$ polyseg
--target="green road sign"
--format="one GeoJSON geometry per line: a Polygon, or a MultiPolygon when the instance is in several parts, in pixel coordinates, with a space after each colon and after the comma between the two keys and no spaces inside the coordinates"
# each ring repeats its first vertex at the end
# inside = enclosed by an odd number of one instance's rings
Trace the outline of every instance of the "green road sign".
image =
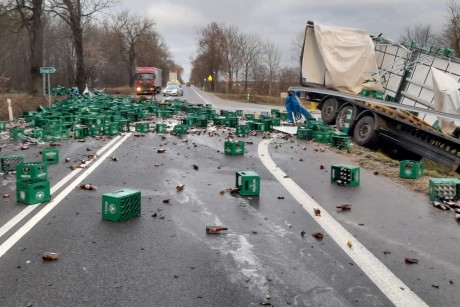
{"type": "Polygon", "coordinates": [[[40,67],[40,73],[43,74],[51,74],[55,72],[57,70],[53,67],[40,67]]]}

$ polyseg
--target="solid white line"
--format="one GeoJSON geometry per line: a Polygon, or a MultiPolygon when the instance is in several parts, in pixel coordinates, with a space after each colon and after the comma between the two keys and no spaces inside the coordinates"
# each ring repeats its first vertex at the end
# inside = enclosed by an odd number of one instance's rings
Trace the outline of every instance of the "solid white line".
{"type": "MultiPolygon", "coordinates": [[[[20,212],[6,223],[0,228],[0,238],[11,229],[18,223],[34,210],[39,207],[40,204],[36,204],[34,205],[29,205],[20,212]]],[[[74,170],[56,184],[50,189],[50,193],[53,194],[58,190],[72,178],[82,170],[80,168],[74,170]]],[[[97,157],[102,153],[116,141],[121,137],[117,135],[117,137],[113,139],[99,150],[96,153],[97,157]]],[[[95,160],[90,160],[85,163],[85,165],[91,164],[90,163],[95,160]]]]}
{"type": "Polygon", "coordinates": [[[192,87],[192,90],[207,104],[208,104],[208,101],[201,95],[192,87]]]}
{"type": "Polygon", "coordinates": [[[53,209],[59,204],[61,200],[65,198],[70,192],[74,190],[76,186],[95,170],[103,161],[125,141],[132,133],[127,133],[119,142],[112,147],[90,167],[83,172],[83,173],[69,185],[59,194],[53,199],[49,203],[18,230],[1,245],[0,246],[0,258],[26,234],[42,219],[53,209]]]}
{"type": "Polygon", "coordinates": [[[366,274],[387,297],[391,302],[397,306],[429,306],[419,297],[368,250],[352,235],[300,187],[291,178],[285,178],[286,174],[276,165],[270,157],[268,145],[272,140],[264,140],[259,144],[258,149],[259,157],[264,165],[285,188],[303,207],[343,250],[366,274]],[[315,207],[321,210],[321,216],[317,217],[314,212],[315,207]],[[347,244],[349,240],[352,244],[352,248],[349,248],[347,244]]]}

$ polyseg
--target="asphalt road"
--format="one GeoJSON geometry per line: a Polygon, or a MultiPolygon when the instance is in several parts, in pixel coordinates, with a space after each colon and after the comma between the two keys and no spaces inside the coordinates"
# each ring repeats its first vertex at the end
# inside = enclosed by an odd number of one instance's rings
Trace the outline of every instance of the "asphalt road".
{"type": "MultiPolygon", "coordinates": [[[[246,141],[244,156],[224,155],[224,143],[229,133],[228,129],[200,130],[182,137],[152,133],[139,136],[132,134],[99,140],[88,138],[86,142],[66,141],[59,147],[61,163],[48,166],[53,195],[51,203],[29,206],[16,202],[14,173],[1,178],[0,194],[9,193],[11,197],[2,199],[0,210],[0,305],[5,306],[258,306],[262,304],[278,306],[457,306],[460,298],[459,240],[458,225],[451,213],[438,210],[430,205],[427,196],[414,193],[369,170],[361,169],[360,186],[342,187],[330,183],[330,166],[337,163],[350,163],[345,153],[337,154],[322,145],[276,134],[263,133],[239,139],[246,141]],[[112,222],[101,219],[102,194],[128,187],[141,192],[142,215],[123,222],[112,222]],[[254,198],[222,191],[235,187],[235,174],[239,169],[258,172],[261,180],[260,195],[254,198]],[[98,151],[102,152],[84,168],[73,171],[68,168],[98,151]],[[223,225],[230,229],[218,235],[205,234],[206,225],[223,225]],[[59,261],[43,262],[42,254],[48,251],[60,253],[59,261]],[[98,186],[96,191],[76,189],[76,184],[89,183],[98,186]],[[352,211],[340,211],[335,207],[345,203],[352,204],[352,211]],[[405,264],[404,257],[418,258],[419,264],[405,264]],[[320,241],[311,235],[320,231],[325,237],[320,241]],[[315,216],[314,208],[320,208],[321,216],[315,216]],[[179,185],[184,185],[182,192],[175,189],[179,185]],[[159,148],[167,149],[164,153],[158,153],[159,148]],[[64,164],[65,156],[72,161],[64,164]]],[[[186,87],[184,98],[197,103],[211,103],[216,109],[240,109],[259,112],[269,111],[272,107],[229,102],[215,98],[195,88],[186,87]]],[[[18,144],[7,143],[1,153],[19,152],[25,154],[28,161],[38,161],[40,148],[19,151],[18,144]]],[[[173,120],[164,120],[172,127],[173,120]]]]}

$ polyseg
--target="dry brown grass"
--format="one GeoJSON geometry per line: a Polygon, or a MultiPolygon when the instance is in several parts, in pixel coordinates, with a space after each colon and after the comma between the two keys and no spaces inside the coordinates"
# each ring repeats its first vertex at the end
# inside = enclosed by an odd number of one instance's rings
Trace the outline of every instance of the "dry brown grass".
{"type": "MultiPolygon", "coordinates": [[[[259,96],[253,95],[255,96],[250,96],[250,102],[264,105],[283,106],[284,106],[284,99],[277,97],[263,96],[259,96]]],[[[243,94],[232,94],[216,93],[212,93],[216,96],[222,99],[224,99],[242,102],[247,102],[247,96],[243,94]]]]}
{"type": "MultiPolygon", "coordinates": [[[[0,108],[0,120],[8,120],[7,99],[11,99],[14,117],[18,117],[27,111],[33,111],[37,109],[40,105],[44,106],[48,106],[48,96],[33,96],[28,94],[22,93],[1,93],[0,96],[1,103],[3,107],[0,108]]],[[[62,99],[62,97],[51,97],[51,103],[62,99]]]]}

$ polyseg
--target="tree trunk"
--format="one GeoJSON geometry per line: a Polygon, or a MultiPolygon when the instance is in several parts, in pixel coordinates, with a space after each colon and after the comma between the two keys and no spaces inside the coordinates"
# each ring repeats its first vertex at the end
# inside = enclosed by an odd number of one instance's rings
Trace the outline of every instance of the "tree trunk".
{"type": "Polygon", "coordinates": [[[86,80],[85,75],[84,58],[83,49],[83,31],[80,24],[73,24],[74,39],[76,58],[76,85],[79,89],[81,94],[85,89],[85,84],[86,80]]]}
{"type": "Polygon", "coordinates": [[[42,16],[43,16],[43,0],[32,0],[32,16],[30,33],[31,37],[30,41],[31,55],[30,63],[31,71],[31,81],[28,85],[28,92],[33,95],[37,95],[41,91],[42,85],[42,76],[40,72],[40,68],[43,64],[43,36],[44,32],[42,16]]]}

